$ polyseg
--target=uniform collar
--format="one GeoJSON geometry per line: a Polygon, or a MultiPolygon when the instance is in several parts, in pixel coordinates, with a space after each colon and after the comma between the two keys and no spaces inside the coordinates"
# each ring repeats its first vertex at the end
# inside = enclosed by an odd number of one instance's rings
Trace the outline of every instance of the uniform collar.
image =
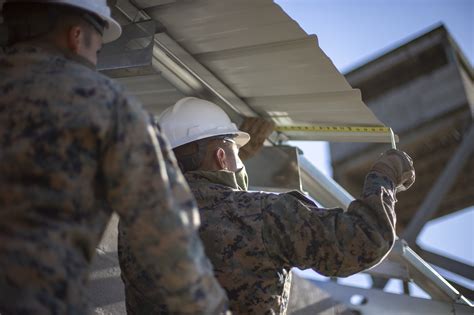
{"type": "Polygon", "coordinates": [[[189,179],[199,179],[203,178],[212,183],[227,186],[238,190],[242,190],[238,185],[236,180],[235,173],[230,171],[225,170],[213,171],[204,171],[198,170],[200,171],[191,171],[186,173],[185,176],[189,179]]]}
{"type": "Polygon", "coordinates": [[[63,58],[76,62],[93,70],[95,70],[95,66],[89,61],[85,58],[78,55],[67,52],[59,48],[47,43],[42,43],[31,41],[33,42],[23,42],[8,46],[4,48],[4,53],[8,55],[26,53],[36,53],[49,55],[53,56],[57,56],[63,58]]]}

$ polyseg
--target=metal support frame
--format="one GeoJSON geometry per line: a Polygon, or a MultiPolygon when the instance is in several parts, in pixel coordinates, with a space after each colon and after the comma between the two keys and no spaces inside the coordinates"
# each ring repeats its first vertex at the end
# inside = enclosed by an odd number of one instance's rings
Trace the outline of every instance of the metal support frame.
{"type": "Polygon", "coordinates": [[[390,278],[391,279],[399,279],[403,281],[408,281],[412,279],[410,276],[407,266],[405,264],[401,264],[395,261],[391,257],[392,253],[379,264],[372,268],[364,271],[364,273],[369,274],[371,277],[373,282],[372,287],[379,288],[383,289],[390,278]],[[385,279],[387,281],[381,281],[385,279]]]}
{"type": "Polygon", "coordinates": [[[465,297],[472,302],[473,300],[474,302],[474,292],[473,290],[462,285],[451,280],[448,280],[449,283],[454,287],[465,297]]]}
{"type": "Polygon", "coordinates": [[[474,150],[474,124],[471,124],[470,129],[465,134],[464,138],[455,153],[430,191],[417,212],[403,233],[403,237],[411,244],[416,244],[416,238],[426,222],[429,221],[438,209],[441,202],[446,194],[452,186],[457,178],[459,173],[474,150]]]}
{"type": "MultiPolygon", "coordinates": [[[[372,283],[372,288],[380,289],[383,290],[386,286],[389,280],[390,279],[378,276],[375,276],[371,275],[372,283]]],[[[403,281],[404,283],[407,281],[403,281]]]]}
{"type": "Polygon", "coordinates": [[[347,191],[331,178],[325,175],[303,156],[299,155],[299,163],[301,168],[301,172],[303,187],[303,189],[309,193],[312,197],[316,199],[318,203],[325,207],[338,207],[346,209],[354,199],[347,191]]]}
{"type": "Polygon", "coordinates": [[[474,280],[474,266],[466,264],[439,254],[421,248],[417,248],[416,250],[422,258],[437,266],[442,268],[456,273],[457,274],[470,280],[474,280]]]}
{"type": "Polygon", "coordinates": [[[403,281],[403,290],[404,294],[409,295],[410,295],[410,291],[409,282],[407,281],[403,281]]]}
{"type": "MultiPolygon", "coordinates": [[[[432,300],[413,297],[406,295],[401,295],[384,292],[376,289],[366,289],[338,284],[327,281],[327,282],[312,280],[314,284],[331,295],[332,298],[343,303],[351,309],[356,311],[360,314],[369,315],[377,315],[381,314],[388,315],[411,314],[472,314],[472,307],[466,305],[450,302],[432,300]]],[[[306,308],[311,309],[311,305],[306,308]]]]}
{"type": "Polygon", "coordinates": [[[113,77],[135,76],[153,74],[154,72],[151,66],[152,62],[152,58],[154,39],[156,28],[156,24],[154,20],[148,20],[129,24],[122,27],[122,34],[117,40],[103,46],[98,59],[97,69],[107,75],[113,77]]]}
{"type": "Polygon", "coordinates": [[[392,251],[396,253],[392,257],[396,260],[406,265],[415,283],[419,286],[434,299],[454,302],[469,305],[472,307],[472,303],[467,299],[446,280],[432,267],[413,251],[404,240],[398,239],[392,251]]]}
{"type": "MultiPolygon", "coordinates": [[[[436,266],[455,273],[456,274],[470,280],[474,280],[474,268],[473,266],[447,257],[421,248],[417,248],[416,250],[421,257],[436,266]]],[[[452,286],[456,288],[461,294],[472,301],[474,300],[474,291],[466,287],[454,280],[450,280],[448,276],[448,280],[452,286]]]]}

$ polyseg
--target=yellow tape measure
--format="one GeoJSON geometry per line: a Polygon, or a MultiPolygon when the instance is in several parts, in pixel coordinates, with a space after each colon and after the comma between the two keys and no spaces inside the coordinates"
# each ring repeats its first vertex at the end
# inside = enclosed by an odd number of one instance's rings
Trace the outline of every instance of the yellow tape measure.
{"type": "Polygon", "coordinates": [[[330,132],[353,133],[388,133],[390,137],[392,148],[396,149],[395,137],[393,132],[391,128],[385,127],[354,126],[328,126],[306,125],[282,125],[275,128],[276,131],[285,132],[330,132]]]}
{"type": "Polygon", "coordinates": [[[289,124],[285,126],[276,126],[276,130],[281,132],[290,131],[313,132],[359,132],[389,133],[391,128],[383,127],[377,127],[355,126],[327,126],[305,125],[299,125],[301,126],[294,125],[290,126],[289,124]]]}

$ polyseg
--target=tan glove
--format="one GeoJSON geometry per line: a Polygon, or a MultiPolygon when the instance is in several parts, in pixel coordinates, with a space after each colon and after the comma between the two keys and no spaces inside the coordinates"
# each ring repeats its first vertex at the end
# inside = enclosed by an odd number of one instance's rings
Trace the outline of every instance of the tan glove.
{"type": "Polygon", "coordinates": [[[375,171],[380,173],[386,176],[392,180],[396,186],[396,192],[404,191],[411,187],[415,181],[415,172],[412,159],[405,152],[393,149],[389,149],[381,155],[377,161],[373,164],[371,171],[375,171]]]}
{"type": "Polygon", "coordinates": [[[239,150],[239,155],[242,160],[245,160],[255,155],[259,151],[267,137],[273,132],[275,125],[274,121],[270,121],[263,118],[255,117],[247,117],[242,124],[239,129],[250,134],[251,138],[249,142],[239,150]]]}

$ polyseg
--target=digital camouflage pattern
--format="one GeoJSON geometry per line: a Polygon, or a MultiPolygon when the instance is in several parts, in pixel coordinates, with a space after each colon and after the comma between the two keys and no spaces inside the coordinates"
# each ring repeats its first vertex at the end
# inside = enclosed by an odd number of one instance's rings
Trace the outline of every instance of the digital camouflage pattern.
{"type": "MultiPolygon", "coordinates": [[[[203,255],[203,250],[198,238],[194,239],[195,243],[189,243],[188,252],[200,262],[203,269],[200,275],[193,266],[194,261],[180,260],[181,251],[170,252],[170,255],[166,257],[167,262],[172,265],[176,264],[173,274],[168,276],[171,281],[180,285],[173,287],[165,283],[159,287],[155,286],[157,275],[153,275],[156,269],[142,264],[130,245],[128,228],[123,224],[119,224],[119,233],[118,252],[122,275],[125,286],[127,315],[164,314],[218,314],[227,309],[227,301],[224,290],[216,285],[212,272],[212,266],[207,257],[203,255]],[[163,302],[173,298],[172,304],[181,306],[178,313],[163,302]],[[193,294],[184,295],[180,292],[184,288],[193,294]],[[205,305],[211,302],[220,304],[205,305]],[[208,277],[203,277],[203,273],[207,273],[208,277]],[[214,301],[209,300],[214,297],[214,301]]],[[[169,177],[170,197],[181,202],[175,205],[186,217],[186,221],[192,222],[193,226],[198,227],[200,220],[195,201],[177,164],[175,157],[167,140],[159,135],[158,140],[163,153],[164,166],[169,177]]],[[[152,123],[157,134],[161,135],[158,122],[154,119],[152,123]]],[[[161,246],[170,247],[175,246],[173,242],[168,242],[164,239],[161,246]]]]}
{"type": "MultiPolygon", "coordinates": [[[[84,296],[90,263],[112,211],[118,213],[127,232],[127,248],[143,269],[147,270],[146,283],[147,296],[154,296],[172,312],[195,310],[196,314],[216,312],[223,306],[224,294],[213,276],[197,235],[198,215],[195,205],[182,178],[163,161],[169,152],[162,150],[163,139],[158,140],[148,115],[114,82],[77,62],[64,58],[60,52],[46,47],[13,46],[0,53],[0,314],[85,314],[84,296]]],[[[125,269],[124,278],[130,270],[125,269]]]]}
{"type": "Polygon", "coordinates": [[[279,194],[260,192],[251,192],[239,190],[234,173],[227,171],[194,171],[184,174],[197,200],[200,211],[202,223],[200,233],[217,278],[227,292],[233,314],[285,314],[289,297],[290,283],[290,268],[295,267],[303,269],[312,268],[322,275],[344,277],[366,269],[378,263],[389,251],[395,241],[395,215],[394,211],[395,199],[393,182],[386,177],[374,172],[368,174],[365,183],[363,197],[352,202],[346,212],[341,209],[320,209],[313,202],[297,191],[279,194]]]}

